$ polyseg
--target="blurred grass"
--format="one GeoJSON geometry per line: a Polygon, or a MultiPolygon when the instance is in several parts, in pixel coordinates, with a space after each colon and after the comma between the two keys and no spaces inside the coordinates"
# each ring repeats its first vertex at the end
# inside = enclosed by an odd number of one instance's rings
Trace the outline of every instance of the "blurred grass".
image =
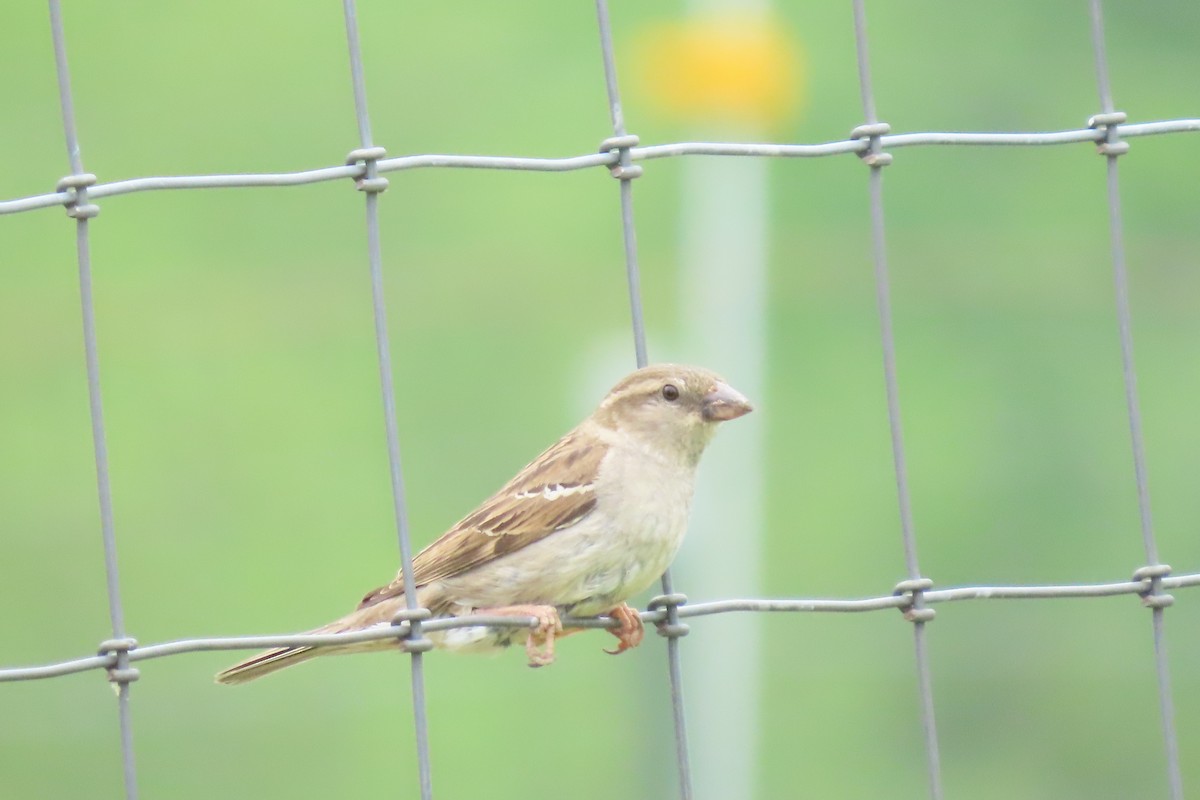
{"type": "MultiPolygon", "coordinates": [[[[345,184],[146,194],[107,199],[93,233],[97,307],[124,597],[129,629],[144,642],[195,635],[295,630],[326,620],[392,574],[396,558],[375,371],[361,206],[345,184]]],[[[1090,149],[908,149],[885,177],[902,398],[923,571],[944,584],[1116,580],[1142,562],[1113,311],[1103,170],[1090,149]]],[[[604,172],[562,175],[429,171],[393,174],[381,210],[402,439],[415,542],[422,546],[574,421],[576,360],[606,337],[628,335],[615,186],[604,172]]],[[[773,163],[769,392],[759,403],[770,422],[767,564],[754,595],[874,595],[903,576],[880,372],[862,165],[847,158],[773,163]]],[[[232,7],[68,4],[65,13],[85,166],[105,180],[143,175],[300,169],[337,163],[356,142],[339,9],[271,2],[232,7]]],[[[1129,599],[947,606],[930,630],[947,795],[987,797],[1162,796],[1164,784],[1147,614],[1129,599]]],[[[71,236],[59,212],[48,210],[0,220],[0,632],[0,664],[38,663],[90,652],[107,628],[71,236]]],[[[240,692],[214,687],[209,678],[230,656],[209,654],[146,663],[133,695],[140,784],[146,796],[407,794],[416,784],[405,667],[393,657],[331,659],[240,692]]],[[[374,135],[392,151],[565,155],[591,151],[609,126],[591,5],[543,2],[515,6],[363,3],[360,12],[374,135]]],[[[614,661],[588,636],[569,639],[554,670],[528,671],[519,660],[432,656],[428,682],[438,796],[650,797],[671,773],[661,643],[614,661]]],[[[888,615],[767,618],[760,796],[921,796],[924,788],[909,630],[888,615]]],[[[929,1],[869,9],[878,106],[895,130],[1070,128],[1097,110],[1084,6],[1017,2],[987,9],[929,1]]],[[[1121,170],[1140,385],[1160,551],[1180,571],[1199,567],[1200,283],[1194,136],[1137,139],[1121,170]]],[[[5,796],[118,795],[116,713],[96,674],[0,690],[0,785],[5,796]]],[[[0,198],[45,192],[65,170],[48,28],[42,7],[14,5],[1,34],[0,198]]],[[[1195,116],[1200,6],[1180,1],[1107,9],[1116,104],[1135,120],[1195,116]]],[[[780,9],[806,50],[808,107],[775,138],[802,142],[838,139],[860,121],[849,7],[805,4],[780,9]]],[[[655,161],[637,186],[638,231],[651,336],[669,337],[675,323],[679,163],[655,161]]],[[[1198,782],[1200,615],[1187,591],[1167,616],[1186,784],[1198,782]]],[[[662,118],[624,69],[629,126],[649,143],[707,136],[662,118]]],[[[613,10],[618,46],[681,7],[617,4],[613,10]]],[[[735,381],[738,364],[713,364],[735,381]]]]}

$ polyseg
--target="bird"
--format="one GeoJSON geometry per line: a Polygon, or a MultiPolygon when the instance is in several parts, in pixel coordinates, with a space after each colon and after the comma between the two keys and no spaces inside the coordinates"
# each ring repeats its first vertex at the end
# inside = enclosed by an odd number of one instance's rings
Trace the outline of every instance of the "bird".
{"type": "MultiPolygon", "coordinates": [[[[619,639],[613,655],[637,646],[645,636],[641,616],[626,601],[649,587],[669,567],[685,536],[697,464],[720,424],[752,412],[750,401],[717,374],[700,367],[663,363],[639,368],[617,383],[591,415],[523,468],[503,487],[411,559],[417,605],[437,616],[495,615],[532,617],[530,628],[473,626],[426,633],[436,648],[457,651],[488,651],[523,641],[529,666],[545,666],[555,660],[555,639],[580,630],[563,630],[561,617],[612,616],[619,624],[609,631],[619,639]]],[[[217,683],[240,684],[321,655],[399,648],[394,638],[340,645],[280,647],[257,654],[217,674],[217,683]]],[[[364,595],[355,610],[311,633],[336,633],[390,626],[396,613],[407,607],[402,570],[392,582],[364,595]]]]}

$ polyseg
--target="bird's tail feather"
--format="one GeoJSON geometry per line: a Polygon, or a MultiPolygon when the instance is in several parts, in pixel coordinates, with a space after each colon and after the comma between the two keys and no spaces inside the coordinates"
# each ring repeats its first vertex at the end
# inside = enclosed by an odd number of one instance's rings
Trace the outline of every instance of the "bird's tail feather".
{"type": "MultiPolygon", "coordinates": [[[[223,684],[241,684],[319,656],[386,649],[396,647],[394,640],[381,640],[369,642],[319,647],[308,646],[282,647],[264,651],[234,665],[216,675],[216,682],[223,684]]],[[[308,632],[314,634],[329,634],[360,630],[380,624],[388,624],[397,610],[403,606],[404,599],[402,595],[365,608],[361,608],[333,622],[308,632]]]]}
{"type": "Polygon", "coordinates": [[[216,683],[232,685],[245,683],[287,667],[306,661],[316,656],[315,648],[308,646],[302,647],[283,647],[265,651],[225,669],[216,675],[216,683]]]}

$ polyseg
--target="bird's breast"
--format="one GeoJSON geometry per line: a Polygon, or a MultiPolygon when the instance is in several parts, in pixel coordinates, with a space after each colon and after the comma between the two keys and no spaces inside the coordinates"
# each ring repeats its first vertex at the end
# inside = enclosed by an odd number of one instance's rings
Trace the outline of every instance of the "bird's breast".
{"type": "Polygon", "coordinates": [[[646,589],[666,570],[681,545],[686,530],[692,495],[693,471],[690,467],[667,464],[635,454],[612,460],[606,463],[597,481],[597,505],[594,512],[603,542],[587,549],[591,551],[584,584],[585,598],[571,612],[583,615],[601,613],[646,589]]]}
{"type": "Polygon", "coordinates": [[[692,494],[693,469],[684,464],[679,466],[632,451],[617,452],[607,456],[595,480],[596,504],[590,512],[576,522],[493,561],[443,581],[444,592],[461,610],[520,604],[552,605],[572,615],[587,616],[604,613],[649,587],[664,572],[679,549],[686,530],[692,494]]]}

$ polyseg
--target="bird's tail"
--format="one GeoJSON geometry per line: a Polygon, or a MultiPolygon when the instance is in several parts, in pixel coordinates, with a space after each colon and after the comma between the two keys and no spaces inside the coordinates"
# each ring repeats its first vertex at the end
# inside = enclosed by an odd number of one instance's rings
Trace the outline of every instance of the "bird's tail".
{"type": "MultiPolygon", "coordinates": [[[[395,640],[385,639],[359,643],[319,647],[309,646],[282,647],[264,651],[219,672],[215,677],[216,683],[233,685],[245,683],[285,668],[319,656],[396,648],[395,640]]],[[[314,634],[329,634],[360,630],[382,624],[389,624],[392,617],[404,604],[404,596],[400,595],[369,607],[361,608],[340,619],[308,632],[314,634]]]]}
{"type": "Polygon", "coordinates": [[[215,679],[217,683],[231,685],[242,684],[282,669],[316,657],[316,648],[306,646],[302,647],[282,647],[265,651],[238,663],[218,673],[215,679]]]}

